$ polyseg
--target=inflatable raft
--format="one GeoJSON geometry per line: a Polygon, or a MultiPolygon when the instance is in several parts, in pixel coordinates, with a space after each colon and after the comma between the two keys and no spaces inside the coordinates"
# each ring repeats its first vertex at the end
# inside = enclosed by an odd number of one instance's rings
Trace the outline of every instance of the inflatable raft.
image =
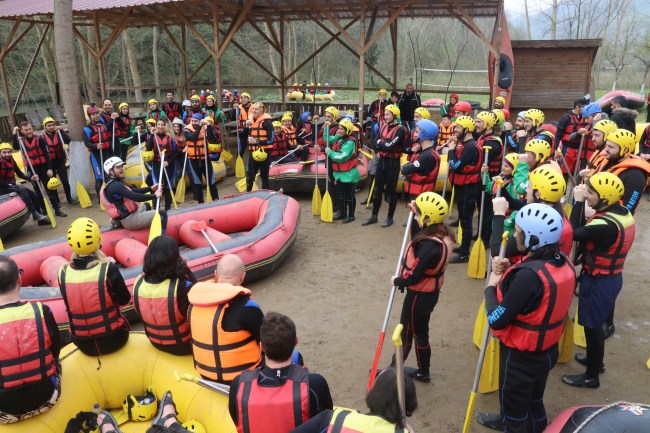
{"type": "Polygon", "coordinates": [[[621,401],[608,405],[577,406],[561,411],[549,426],[543,431],[546,433],[621,433],[645,433],[650,432],[650,405],[637,403],[630,403],[621,401]]]}
{"type": "MultiPolygon", "coordinates": [[[[96,403],[104,410],[115,409],[111,411],[118,421],[126,420],[121,404],[127,395],[144,395],[147,388],[151,385],[159,401],[165,391],[170,390],[177,408],[179,421],[197,420],[205,428],[207,433],[235,433],[236,429],[228,413],[228,397],[186,381],[176,382],[174,372],[196,374],[191,356],[174,356],[158,350],[152,346],[143,333],[132,333],[127,344],[114,354],[101,356],[101,366],[97,358],[84,355],[73,345],[66,346],[61,353],[62,375],[62,390],[60,400],[46,413],[12,424],[2,426],[2,433],[34,432],[43,433],[61,433],[65,431],[68,421],[81,411],[91,411],[96,403]]],[[[145,432],[150,426],[151,421],[136,422],[132,421],[119,426],[123,433],[145,432]]]]}
{"type": "MultiPolygon", "coordinates": [[[[287,256],[297,236],[300,216],[300,206],[297,201],[280,192],[261,190],[253,192],[235,195],[220,200],[170,212],[166,234],[174,238],[181,247],[181,253],[197,278],[202,281],[212,278],[220,258],[225,254],[233,253],[239,256],[246,265],[246,282],[259,279],[273,272],[287,256]],[[194,227],[194,221],[205,221],[208,234],[220,253],[214,254],[203,234],[194,227]]],[[[72,252],[65,237],[26,245],[6,250],[4,254],[12,257],[20,269],[22,280],[21,299],[42,301],[51,308],[63,337],[67,339],[68,319],[58,286],[57,276],[59,268],[68,262],[72,252]]],[[[103,252],[116,260],[127,285],[131,290],[136,277],[141,274],[143,261],[149,230],[103,229],[103,252]]],[[[133,304],[122,308],[129,318],[133,318],[133,304]]]]}
{"type": "Polygon", "coordinates": [[[18,230],[29,219],[30,214],[25,204],[16,193],[12,193],[0,196],[0,238],[4,238],[18,230]]]}
{"type": "MultiPolygon", "coordinates": [[[[288,92],[286,96],[290,100],[300,101],[302,100],[306,101],[313,102],[315,96],[307,92],[306,96],[303,92],[297,90],[291,91],[293,92],[288,92]]],[[[331,91],[328,93],[316,93],[315,97],[317,101],[333,100],[335,96],[335,91],[331,91]]]]}
{"type": "Polygon", "coordinates": [[[624,96],[627,101],[627,108],[636,110],[642,108],[646,103],[646,97],[642,94],[637,93],[624,90],[616,90],[607,93],[597,100],[595,101],[603,110],[608,111],[611,109],[611,100],[616,96],[624,96]]]}

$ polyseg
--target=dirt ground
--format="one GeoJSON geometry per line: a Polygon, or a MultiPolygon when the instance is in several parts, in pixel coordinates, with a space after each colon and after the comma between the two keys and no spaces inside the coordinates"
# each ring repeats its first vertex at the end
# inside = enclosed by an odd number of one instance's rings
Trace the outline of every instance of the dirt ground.
{"type": "MultiPolygon", "coordinates": [[[[289,315],[297,323],[301,351],[310,370],[322,374],[327,378],[336,405],[364,409],[365,388],[390,290],[389,279],[394,272],[404,230],[401,225],[408,215],[404,202],[398,207],[395,226],[385,229],[377,225],[363,227],[359,224],[371,213],[358,204],[355,223],[347,225],[323,223],[311,214],[311,194],[296,197],[302,205],[302,220],[296,244],[280,270],[268,277],[250,285],[256,299],[265,311],[276,311],[289,315]]],[[[650,356],[650,299],[647,285],[650,281],[643,269],[648,264],[644,256],[650,252],[650,204],[643,199],[636,213],[637,233],[634,246],[626,264],[624,289],[619,297],[616,313],[616,334],[606,342],[606,373],[601,376],[601,387],[596,390],[581,390],[564,385],[560,380],[562,374],[583,372],[583,368],[575,362],[558,366],[550,373],[546,393],[546,405],[550,420],[563,409],[576,405],[606,403],[621,400],[650,403],[650,372],[645,364],[650,356]]],[[[417,432],[461,432],[479,351],[470,343],[477,310],[482,298],[484,282],[466,277],[466,265],[449,265],[443,291],[430,323],[432,352],[432,384],[417,383],[419,408],[409,422],[417,432]]],[[[58,228],[40,227],[30,220],[19,232],[4,241],[5,248],[65,235],[68,225],[75,217],[88,216],[96,219],[100,225],[107,226],[110,220],[96,205],[89,210],[63,205],[68,218],[58,218],[58,228]]],[[[478,395],[475,410],[498,411],[498,395],[478,395]]],[[[398,291],[391,315],[389,333],[393,330],[399,317],[403,296],[398,291]]],[[[227,177],[219,186],[221,196],[235,192],[233,177],[227,177]]],[[[387,337],[380,365],[387,366],[394,348],[387,337]]],[[[471,432],[488,432],[473,420],[471,432]]],[[[386,215],[385,202],[379,214],[381,222],[386,215]]],[[[405,364],[415,367],[415,354],[405,364]]],[[[365,188],[357,197],[360,202],[367,192],[365,188]]],[[[188,199],[184,206],[193,205],[188,199]]]]}

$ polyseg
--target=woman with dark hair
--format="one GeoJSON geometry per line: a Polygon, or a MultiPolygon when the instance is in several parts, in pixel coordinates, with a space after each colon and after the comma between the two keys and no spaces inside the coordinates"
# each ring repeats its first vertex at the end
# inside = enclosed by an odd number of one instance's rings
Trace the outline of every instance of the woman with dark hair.
{"type": "Polygon", "coordinates": [[[444,278],[444,273],[452,253],[455,237],[451,229],[442,222],[449,211],[444,197],[432,192],[426,192],[419,195],[410,205],[415,214],[416,224],[412,225],[412,239],[406,250],[400,274],[392,278],[392,284],[407,292],[404,300],[400,322],[403,326],[402,337],[404,344],[404,361],[408,356],[414,340],[418,367],[418,371],[408,375],[414,379],[426,383],[430,382],[430,366],[431,350],[429,340],[429,323],[431,315],[438,301],[444,278]]]}
{"type": "MultiPolygon", "coordinates": [[[[320,413],[295,429],[291,433],[353,432],[358,433],[373,433],[396,432],[409,433],[403,419],[398,397],[397,386],[397,377],[396,370],[391,367],[381,371],[377,377],[372,388],[366,396],[366,403],[369,409],[369,413],[365,415],[353,410],[341,408],[333,410],[326,410],[320,413]]],[[[418,406],[415,385],[409,377],[405,375],[404,379],[405,409],[405,416],[411,416],[418,406]]]]}
{"type": "Polygon", "coordinates": [[[142,319],[146,334],[154,346],[163,351],[177,355],[192,354],[190,326],[186,318],[189,305],[188,296],[189,289],[197,280],[181,256],[175,240],[168,236],[160,236],[153,239],[144,255],[143,274],[138,277],[134,284],[134,302],[135,310],[142,319]]]}

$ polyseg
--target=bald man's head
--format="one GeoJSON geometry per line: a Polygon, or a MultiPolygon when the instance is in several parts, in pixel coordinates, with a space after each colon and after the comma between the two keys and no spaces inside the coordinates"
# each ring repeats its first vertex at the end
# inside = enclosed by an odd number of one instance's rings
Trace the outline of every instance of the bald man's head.
{"type": "Polygon", "coordinates": [[[222,283],[228,283],[234,285],[238,285],[243,282],[245,275],[245,266],[243,261],[239,256],[232,254],[227,254],[222,257],[219,262],[215,274],[217,282],[222,283]]]}

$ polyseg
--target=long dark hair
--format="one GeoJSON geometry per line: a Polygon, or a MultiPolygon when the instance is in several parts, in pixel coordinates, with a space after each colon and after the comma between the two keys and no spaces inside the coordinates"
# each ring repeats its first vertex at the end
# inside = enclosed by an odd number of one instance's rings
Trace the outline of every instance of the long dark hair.
{"type": "Polygon", "coordinates": [[[415,236],[413,238],[411,242],[413,248],[415,248],[419,242],[425,239],[432,237],[436,237],[442,240],[447,236],[451,238],[454,243],[456,242],[456,236],[453,230],[447,224],[441,223],[429,225],[424,228],[415,236]]]}
{"type": "MultiPolygon", "coordinates": [[[[366,397],[366,402],[371,414],[380,416],[390,422],[396,424],[401,423],[402,419],[401,410],[398,399],[397,384],[397,375],[394,368],[390,367],[380,373],[377,377],[373,387],[368,393],[366,397]]],[[[406,374],[404,375],[405,391],[405,412],[408,417],[416,410],[418,405],[415,386],[411,378],[406,374]]]]}
{"type": "Polygon", "coordinates": [[[143,272],[145,276],[145,280],[149,282],[160,282],[169,279],[179,278],[187,275],[188,269],[184,260],[180,255],[179,249],[174,238],[165,235],[154,238],[147,249],[144,257],[143,272]]]}

